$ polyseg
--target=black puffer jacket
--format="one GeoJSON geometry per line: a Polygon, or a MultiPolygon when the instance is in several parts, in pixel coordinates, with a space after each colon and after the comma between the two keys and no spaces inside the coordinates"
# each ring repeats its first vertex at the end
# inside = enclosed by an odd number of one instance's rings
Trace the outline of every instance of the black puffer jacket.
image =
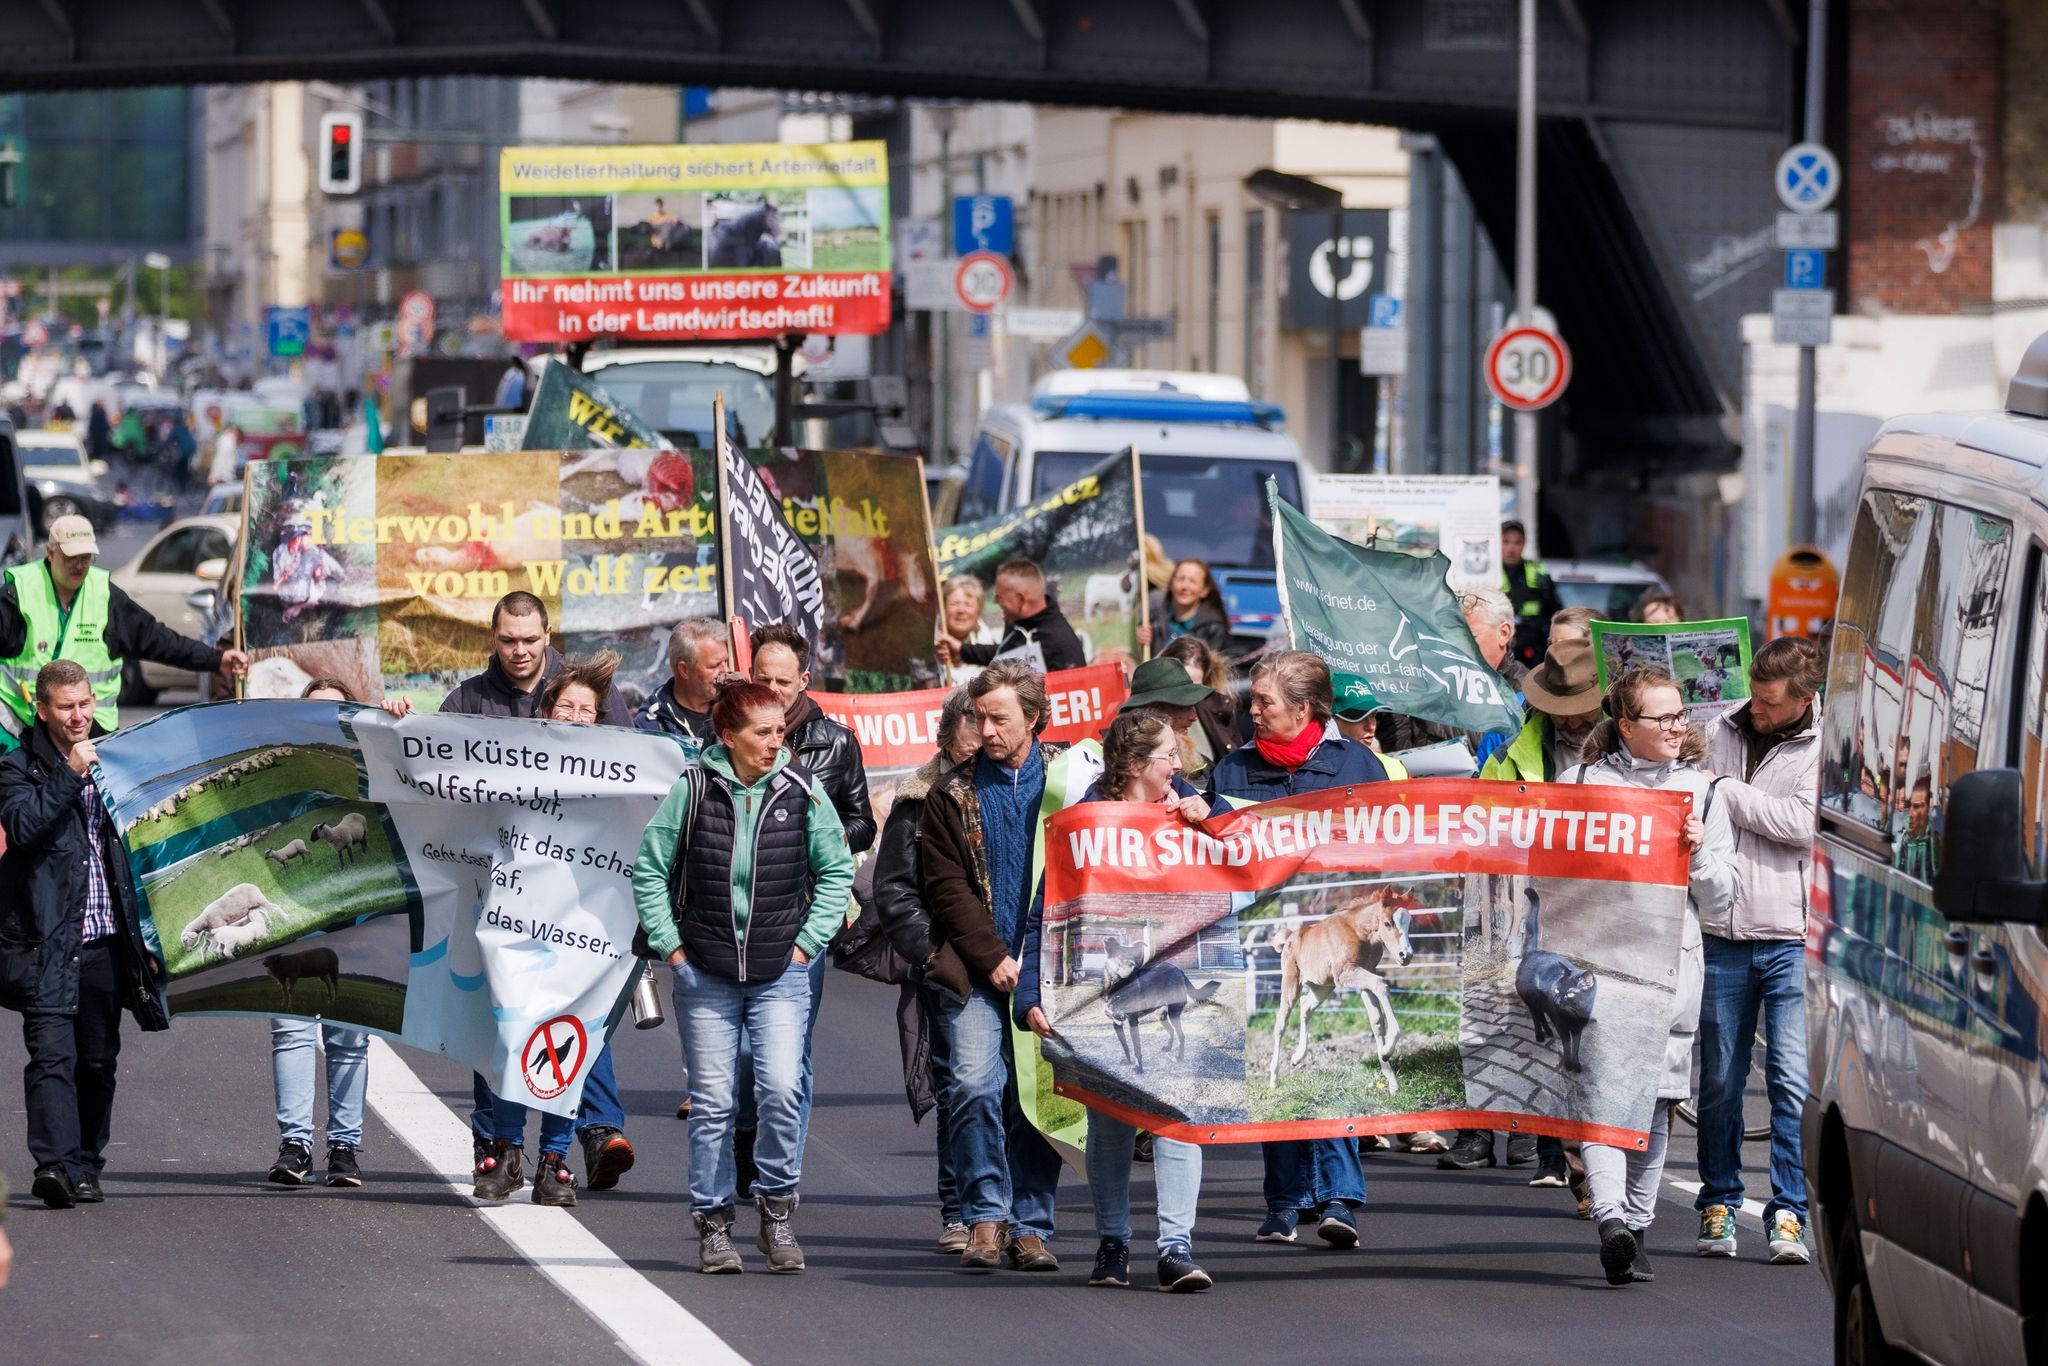
{"type": "Polygon", "coordinates": [[[869,797],[863,757],[855,734],[844,725],[825,716],[814,700],[805,695],[788,727],[785,742],[794,759],[821,785],[842,821],[850,850],[857,855],[874,845],[877,830],[869,797]]]}
{"type": "Polygon", "coordinates": [[[919,831],[928,792],[950,767],[941,753],[900,781],[874,859],[874,898],[878,918],[895,949],[908,964],[921,971],[934,953],[931,918],[923,897],[919,831]]]}
{"type": "MultiPolygon", "coordinates": [[[[0,990],[16,1009],[70,1015],[78,1012],[80,956],[87,859],[100,856],[89,837],[80,798],[85,783],[62,759],[45,725],[38,721],[24,746],[0,760],[0,824],[8,833],[8,850],[0,860],[0,880],[9,890],[7,911],[0,914],[0,990]]],[[[116,952],[123,1003],[144,1031],[169,1028],[160,975],[151,971],[128,865],[108,817],[112,847],[104,861],[117,924],[116,952]]]]}
{"type": "MultiPolygon", "coordinates": [[[[505,672],[494,652],[483,672],[464,680],[448,693],[439,709],[442,713],[527,718],[535,718],[547,683],[567,667],[567,659],[550,645],[541,675],[532,690],[520,690],[505,672]]],[[[601,707],[600,724],[632,729],[633,715],[616,685],[609,689],[601,707]]]]}

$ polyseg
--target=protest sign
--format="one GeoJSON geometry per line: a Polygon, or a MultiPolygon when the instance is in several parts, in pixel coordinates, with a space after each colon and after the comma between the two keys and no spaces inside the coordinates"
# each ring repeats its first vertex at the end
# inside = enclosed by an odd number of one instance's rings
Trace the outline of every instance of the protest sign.
{"type": "Polygon", "coordinates": [[[512,147],[500,153],[503,333],[517,342],[575,342],[600,337],[663,340],[884,332],[890,323],[892,282],[887,234],[889,177],[885,144],[880,141],[813,145],[512,147]]]}
{"type": "Polygon", "coordinates": [[[1624,623],[1595,620],[1590,626],[1598,667],[1598,682],[1603,693],[1631,667],[1652,666],[1666,670],[1677,680],[1688,718],[1703,726],[1749,696],[1749,676],[1752,657],[1750,623],[1745,617],[1665,624],[1624,623]]]}
{"type": "Polygon", "coordinates": [[[939,582],[964,572],[980,580],[988,590],[984,618],[1000,632],[1002,625],[992,590],[997,569],[1006,561],[1023,557],[1037,562],[1047,575],[1048,593],[1095,657],[1110,649],[1127,652],[1136,663],[1137,627],[1146,620],[1149,595],[1144,576],[1142,514],[1137,454],[1128,448],[1029,505],[939,532],[935,547],[939,582]]]}
{"type": "Polygon", "coordinates": [[[1360,676],[1390,711],[1480,733],[1518,731],[1522,722],[1513,691],[1482,658],[1445,577],[1447,565],[1441,553],[1427,557],[1365,549],[1329,535],[1281,499],[1270,479],[1267,494],[1273,511],[1277,581],[1282,608],[1295,647],[1320,655],[1332,668],[1360,676]]]}
{"type": "Polygon", "coordinates": [[[145,913],[145,938],[165,968],[172,1014],[288,1015],[369,1029],[464,1062],[488,1078],[497,1093],[557,1114],[574,1114],[588,1068],[623,1006],[636,965],[631,874],[641,832],[687,760],[668,738],[604,727],[417,713],[399,721],[374,708],[324,702],[281,701],[188,707],[122,731],[99,746],[100,789],[124,841],[145,913]]]}
{"type": "Polygon", "coordinates": [[[579,450],[609,448],[669,448],[672,444],[635,413],[619,404],[596,382],[560,360],[550,359],[543,367],[528,413],[520,450],[579,450]]]}
{"type": "Polygon", "coordinates": [[[1391,550],[1427,558],[1442,552],[1449,560],[1448,580],[1453,590],[1498,589],[1501,581],[1499,479],[1495,476],[1425,476],[1316,473],[1309,476],[1306,491],[1309,511],[1316,524],[1332,535],[1368,549],[1391,550]]]}
{"type": "Polygon", "coordinates": [[[1433,778],[1323,792],[1230,811],[1196,828],[1155,805],[1101,804],[1058,812],[1046,826],[1041,984],[1054,1038],[1043,1046],[1060,1092],[1167,1137],[1207,1143],[1468,1128],[1513,1129],[1641,1148],[1663,1077],[1665,1042],[1675,1008],[1689,863],[1679,837],[1691,802],[1684,794],[1581,785],[1520,785],[1433,778]]]}

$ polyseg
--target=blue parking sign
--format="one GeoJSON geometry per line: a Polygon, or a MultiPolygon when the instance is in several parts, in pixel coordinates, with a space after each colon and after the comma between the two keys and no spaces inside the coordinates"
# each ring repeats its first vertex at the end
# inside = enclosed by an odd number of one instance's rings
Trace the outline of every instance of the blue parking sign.
{"type": "Polygon", "coordinates": [[[1818,290],[1826,287],[1826,252],[1818,249],[1793,249],[1785,251],[1784,272],[1784,288],[1795,290],[1818,290]]]}
{"type": "Polygon", "coordinates": [[[1374,328],[1399,328],[1402,324],[1403,302],[1399,297],[1378,293],[1370,296],[1367,326],[1374,328]]]}
{"type": "Polygon", "coordinates": [[[303,356],[311,339],[312,323],[310,306],[291,307],[271,306],[265,312],[267,348],[270,355],[278,357],[294,357],[303,356]]]}
{"type": "Polygon", "coordinates": [[[976,195],[956,197],[954,201],[954,246],[956,255],[965,255],[975,251],[987,251],[1006,256],[1013,255],[1015,241],[1013,200],[1008,196],[976,195]]]}

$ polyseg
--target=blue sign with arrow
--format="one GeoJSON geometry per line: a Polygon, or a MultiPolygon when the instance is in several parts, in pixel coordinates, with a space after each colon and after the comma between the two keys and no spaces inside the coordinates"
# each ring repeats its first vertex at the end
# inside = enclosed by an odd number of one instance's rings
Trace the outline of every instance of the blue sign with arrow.
{"type": "Polygon", "coordinates": [[[957,256],[975,251],[987,251],[1006,256],[1014,255],[1015,237],[1013,199],[1008,196],[977,195],[956,197],[954,201],[954,249],[957,256]]]}

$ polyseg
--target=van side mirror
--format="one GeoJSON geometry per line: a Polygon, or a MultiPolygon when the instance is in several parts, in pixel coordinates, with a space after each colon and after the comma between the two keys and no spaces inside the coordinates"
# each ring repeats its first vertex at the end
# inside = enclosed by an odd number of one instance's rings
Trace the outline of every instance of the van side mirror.
{"type": "Polygon", "coordinates": [[[2048,882],[2029,879],[2026,865],[2022,776],[2014,769],[1976,770],[1958,777],[1948,790],[1940,864],[1932,885],[1935,908],[1952,923],[1987,923],[2048,924],[2048,882]]]}

